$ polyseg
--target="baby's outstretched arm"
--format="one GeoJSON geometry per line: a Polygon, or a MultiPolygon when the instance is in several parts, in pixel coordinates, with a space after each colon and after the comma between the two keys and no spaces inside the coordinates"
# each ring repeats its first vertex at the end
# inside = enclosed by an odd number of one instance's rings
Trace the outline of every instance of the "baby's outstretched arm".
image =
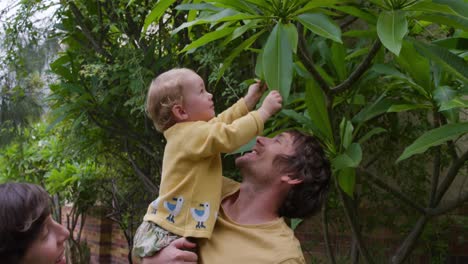
{"type": "Polygon", "coordinates": [[[244,96],[244,100],[250,112],[251,111],[252,111],[259,100],[260,99],[267,88],[267,86],[264,82],[260,82],[258,79],[255,83],[249,86],[248,91],[245,97],[244,96]]]}
{"type": "Polygon", "coordinates": [[[267,95],[267,96],[263,102],[262,106],[259,108],[258,112],[260,115],[264,123],[269,118],[275,114],[281,109],[282,105],[282,97],[278,91],[274,90],[267,95]]]}

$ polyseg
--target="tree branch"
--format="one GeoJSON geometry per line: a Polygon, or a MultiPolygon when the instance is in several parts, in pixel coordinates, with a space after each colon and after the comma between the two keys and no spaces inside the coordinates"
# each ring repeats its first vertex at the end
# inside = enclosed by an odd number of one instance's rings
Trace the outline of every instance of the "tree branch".
{"type": "Polygon", "coordinates": [[[359,172],[364,174],[368,176],[369,177],[364,177],[364,178],[369,180],[376,185],[382,189],[386,191],[395,197],[399,199],[418,211],[423,214],[426,214],[426,209],[415,202],[412,198],[408,197],[395,188],[386,183],[382,180],[367,170],[363,168],[359,167],[358,170],[359,172]]]}
{"type": "Polygon", "coordinates": [[[331,89],[331,92],[335,94],[338,93],[342,92],[352,86],[364,73],[371,65],[371,63],[373,59],[379,50],[381,46],[381,42],[377,39],[372,46],[371,49],[366,57],[350,75],[347,79],[337,86],[331,89]]]}
{"type": "Polygon", "coordinates": [[[428,208],[428,215],[432,216],[436,216],[444,214],[456,208],[462,204],[468,201],[468,192],[465,192],[465,193],[459,196],[458,199],[451,201],[447,203],[436,208],[428,208]]]}
{"type": "Polygon", "coordinates": [[[322,220],[322,224],[324,239],[325,244],[326,248],[326,252],[329,260],[331,264],[336,264],[336,262],[332,249],[329,236],[328,223],[328,214],[327,216],[328,208],[328,200],[327,198],[323,205],[321,211],[322,220]]]}
{"type": "Polygon", "coordinates": [[[365,246],[363,238],[361,232],[359,231],[359,227],[355,217],[352,212],[353,212],[352,205],[350,205],[351,201],[350,202],[351,199],[345,194],[344,193],[338,185],[338,181],[335,181],[335,185],[338,191],[339,197],[343,205],[346,217],[350,226],[352,232],[364,261],[366,263],[373,263],[372,259],[370,255],[365,246]]]}
{"type": "Polygon", "coordinates": [[[128,155],[128,162],[129,160],[131,164],[138,177],[142,180],[145,186],[152,194],[154,197],[159,192],[159,188],[155,185],[152,182],[149,178],[138,166],[132,157],[132,156],[128,149],[128,144],[129,143],[125,142],[125,150],[128,155]]]}
{"type": "Polygon", "coordinates": [[[68,1],[71,10],[75,17],[77,22],[81,28],[82,32],[87,39],[88,39],[95,50],[97,52],[103,56],[110,61],[113,61],[112,56],[105,51],[98,43],[93,37],[91,32],[86,25],[85,25],[83,16],[77,7],[72,1],[68,1]]]}
{"type": "Polygon", "coordinates": [[[464,153],[457,159],[453,162],[448,171],[445,178],[439,187],[435,202],[436,205],[438,205],[443,197],[455,178],[458,173],[460,169],[468,159],[468,150],[464,153]]]}
{"type": "Polygon", "coordinates": [[[301,32],[303,31],[302,25],[300,23],[296,26],[298,27],[299,37],[299,50],[298,54],[301,60],[304,64],[304,65],[311,75],[312,75],[319,85],[324,91],[327,95],[330,91],[330,88],[323,77],[320,74],[315,68],[315,67],[310,55],[307,50],[307,44],[304,36],[301,32]]]}
{"type": "Polygon", "coordinates": [[[423,230],[428,220],[428,216],[425,215],[420,217],[410,233],[405,239],[401,246],[399,247],[397,251],[391,259],[391,263],[394,264],[399,264],[403,262],[408,256],[409,254],[415,246],[417,241],[423,230]]]}

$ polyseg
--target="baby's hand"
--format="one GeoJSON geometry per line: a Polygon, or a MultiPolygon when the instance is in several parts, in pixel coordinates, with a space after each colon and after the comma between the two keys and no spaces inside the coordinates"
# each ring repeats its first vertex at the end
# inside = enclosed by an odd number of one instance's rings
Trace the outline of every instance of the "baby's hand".
{"type": "Polygon", "coordinates": [[[259,109],[258,111],[264,122],[270,117],[277,113],[281,108],[282,106],[282,97],[278,91],[274,90],[267,95],[267,96],[264,100],[262,105],[259,109]]]}
{"type": "Polygon", "coordinates": [[[253,110],[255,106],[267,88],[266,84],[257,80],[257,82],[249,86],[248,91],[245,97],[244,96],[244,100],[249,110],[249,111],[253,110]]]}

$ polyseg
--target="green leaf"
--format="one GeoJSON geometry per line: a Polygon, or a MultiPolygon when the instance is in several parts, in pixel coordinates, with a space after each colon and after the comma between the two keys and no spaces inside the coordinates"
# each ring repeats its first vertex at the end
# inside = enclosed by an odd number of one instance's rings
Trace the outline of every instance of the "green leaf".
{"type": "Polygon", "coordinates": [[[227,35],[232,33],[235,29],[234,27],[227,27],[216,31],[210,32],[204,35],[200,38],[186,46],[184,49],[179,52],[180,53],[186,52],[204,45],[213,41],[224,37],[227,35]]]}
{"type": "Polygon", "coordinates": [[[371,13],[367,12],[362,9],[352,6],[343,5],[339,6],[338,5],[333,7],[335,9],[351,15],[355,17],[360,18],[372,25],[376,24],[377,20],[377,18],[371,13]]]}
{"type": "Polygon", "coordinates": [[[416,154],[419,154],[424,152],[431,147],[437,146],[455,138],[463,134],[468,132],[468,122],[460,123],[448,124],[432,130],[428,131],[421,136],[417,139],[409,146],[405,149],[403,153],[396,161],[399,162],[408,158],[416,154]]]}
{"type": "Polygon", "coordinates": [[[294,16],[305,13],[309,12],[316,9],[320,7],[333,7],[337,4],[340,4],[345,3],[350,1],[338,0],[313,0],[315,1],[310,1],[303,7],[295,12],[293,15],[294,16]]]}
{"type": "Polygon", "coordinates": [[[291,43],[290,42],[293,52],[295,53],[297,52],[298,40],[298,33],[297,29],[295,25],[291,23],[289,23],[284,25],[284,28],[286,32],[287,36],[291,43]]]}
{"type": "Polygon", "coordinates": [[[343,169],[338,171],[338,181],[339,185],[344,192],[351,197],[353,197],[353,195],[355,188],[355,183],[356,179],[355,170],[354,168],[345,168],[343,169]]]}
{"type": "Polygon", "coordinates": [[[467,100],[460,98],[455,98],[451,100],[446,102],[442,102],[440,105],[439,111],[445,111],[450,110],[456,108],[468,108],[468,100],[467,100]]]}
{"type": "Polygon", "coordinates": [[[349,146],[349,147],[344,153],[339,155],[334,159],[331,161],[333,167],[336,172],[345,168],[356,168],[360,163],[362,159],[362,151],[361,147],[358,143],[354,143],[349,146]]]}
{"type": "Polygon", "coordinates": [[[352,141],[353,137],[354,125],[353,127],[352,123],[344,118],[343,118],[340,124],[340,129],[341,145],[346,149],[348,148],[352,141]]]}
{"type": "Polygon", "coordinates": [[[453,37],[453,38],[440,39],[440,40],[433,41],[433,44],[449,49],[458,50],[465,50],[468,46],[468,39],[466,38],[453,37]]]}
{"type": "Polygon", "coordinates": [[[265,81],[270,89],[278,89],[282,96],[285,103],[288,97],[292,80],[292,70],[293,68],[292,51],[286,30],[282,23],[277,23],[268,38],[263,51],[263,65],[265,81]]]}
{"type": "Polygon", "coordinates": [[[344,46],[345,45],[335,42],[332,43],[331,52],[331,61],[334,67],[336,73],[340,82],[344,80],[347,76],[347,70],[345,61],[346,51],[346,50],[344,46]]]}
{"type": "Polygon", "coordinates": [[[466,31],[468,31],[468,20],[467,18],[453,15],[445,14],[440,14],[436,13],[432,14],[426,13],[421,14],[423,15],[416,16],[413,18],[420,20],[428,21],[433,22],[439,24],[446,25],[466,31]]]}
{"type": "Polygon", "coordinates": [[[408,41],[404,41],[400,55],[395,59],[398,63],[405,71],[409,73],[412,78],[419,86],[423,88],[426,95],[431,89],[431,79],[430,64],[427,58],[422,56],[417,52],[412,43],[408,41]]]}
{"type": "Polygon", "coordinates": [[[400,79],[411,85],[411,87],[415,90],[421,95],[426,98],[429,98],[429,94],[428,92],[429,88],[426,89],[420,86],[416,83],[408,76],[402,73],[393,67],[388,65],[380,64],[375,64],[371,69],[371,70],[384,75],[385,77],[383,78],[388,78],[390,77],[400,79]]]}
{"type": "Polygon", "coordinates": [[[233,50],[229,56],[223,61],[223,64],[218,73],[217,78],[218,80],[223,76],[226,69],[229,68],[232,63],[233,60],[244,50],[250,47],[258,38],[260,36],[265,33],[266,30],[262,30],[249,38],[243,42],[233,50]]]}
{"type": "Polygon", "coordinates": [[[421,11],[427,13],[443,13],[447,14],[458,15],[457,14],[453,9],[446,5],[442,4],[438,4],[433,1],[421,1],[415,4],[405,8],[405,10],[412,11],[421,11]]]}
{"type": "Polygon", "coordinates": [[[317,13],[309,13],[305,14],[302,14],[297,17],[297,20],[308,29],[312,31],[313,33],[340,43],[342,43],[341,36],[341,30],[337,24],[331,19],[327,16],[323,14],[317,13]]]}
{"type": "Polygon", "coordinates": [[[155,5],[151,12],[149,13],[145,19],[143,32],[144,31],[146,31],[149,25],[155,21],[159,21],[159,20],[164,13],[175,1],[176,0],[159,0],[155,5]]]}
{"type": "Polygon", "coordinates": [[[303,222],[303,219],[297,218],[292,218],[291,221],[291,229],[294,230],[298,227],[297,226],[303,222]]]}
{"type": "Polygon", "coordinates": [[[383,96],[374,102],[368,105],[357,114],[353,117],[352,122],[356,124],[357,123],[361,123],[369,120],[377,116],[387,112],[390,107],[394,104],[394,101],[387,99],[383,99],[383,96]]]}
{"type": "Polygon", "coordinates": [[[249,142],[238,149],[230,153],[226,154],[226,156],[230,155],[239,154],[244,154],[242,153],[247,152],[251,150],[256,143],[256,138],[253,139],[249,141],[249,142]]]}
{"type": "Polygon", "coordinates": [[[406,18],[406,13],[402,11],[385,11],[380,14],[378,18],[377,25],[377,33],[383,45],[389,50],[397,56],[399,55],[401,49],[403,38],[407,34],[408,30],[408,26],[406,18]]]}
{"type": "Polygon", "coordinates": [[[322,90],[313,79],[306,80],[306,90],[305,101],[310,118],[315,121],[316,125],[320,129],[321,133],[327,137],[332,142],[333,136],[326,104],[326,98],[322,90]]]}
{"type": "Polygon", "coordinates": [[[468,2],[465,0],[434,0],[432,1],[438,4],[441,4],[449,6],[449,7],[460,15],[464,17],[468,17],[468,2]]]}
{"type": "Polygon", "coordinates": [[[211,23],[216,23],[234,21],[242,20],[257,19],[262,17],[245,14],[243,14],[231,9],[225,9],[217,13],[207,16],[201,17],[192,21],[183,23],[178,27],[171,32],[172,36],[181,30],[195,25],[211,23]]]}
{"type": "Polygon", "coordinates": [[[386,111],[389,112],[402,112],[411,110],[422,109],[428,110],[432,108],[431,107],[430,105],[418,104],[401,104],[397,105],[393,105],[386,111]]]}
{"type": "Polygon", "coordinates": [[[322,142],[326,142],[326,138],[322,133],[315,123],[315,122],[291,109],[282,109],[280,113],[295,120],[297,122],[313,132],[313,134],[319,138],[322,142]]]}
{"type": "Polygon", "coordinates": [[[468,82],[468,63],[458,56],[452,53],[448,50],[442,47],[430,44],[425,43],[415,40],[414,39],[413,43],[418,51],[423,55],[431,59],[442,66],[456,76],[466,82],[468,82]]]}
{"type": "Polygon", "coordinates": [[[223,8],[217,7],[211,4],[207,3],[191,3],[189,4],[181,4],[179,5],[174,9],[179,10],[206,10],[214,12],[218,12],[223,10],[223,8]]]}
{"type": "Polygon", "coordinates": [[[255,8],[253,8],[253,6],[245,1],[239,0],[210,0],[210,2],[215,3],[221,4],[224,7],[228,7],[242,12],[246,12],[252,14],[256,14],[257,12],[255,8]]]}
{"type": "Polygon", "coordinates": [[[373,136],[384,132],[386,132],[388,131],[380,127],[375,127],[377,128],[374,128],[363,136],[363,137],[360,138],[358,142],[359,144],[363,144],[365,142],[373,136]]]}

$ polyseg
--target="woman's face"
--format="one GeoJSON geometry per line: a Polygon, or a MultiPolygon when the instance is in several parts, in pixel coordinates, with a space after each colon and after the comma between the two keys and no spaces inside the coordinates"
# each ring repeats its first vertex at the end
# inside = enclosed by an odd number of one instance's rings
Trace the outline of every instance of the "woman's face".
{"type": "Polygon", "coordinates": [[[38,236],[33,242],[27,251],[23,259],[23,263],[48,264],[66,264],[65,253],[65,242],[69,236],[69,231],[63,226],[58,223],[49,215],[45,220],[38,236]]]}

